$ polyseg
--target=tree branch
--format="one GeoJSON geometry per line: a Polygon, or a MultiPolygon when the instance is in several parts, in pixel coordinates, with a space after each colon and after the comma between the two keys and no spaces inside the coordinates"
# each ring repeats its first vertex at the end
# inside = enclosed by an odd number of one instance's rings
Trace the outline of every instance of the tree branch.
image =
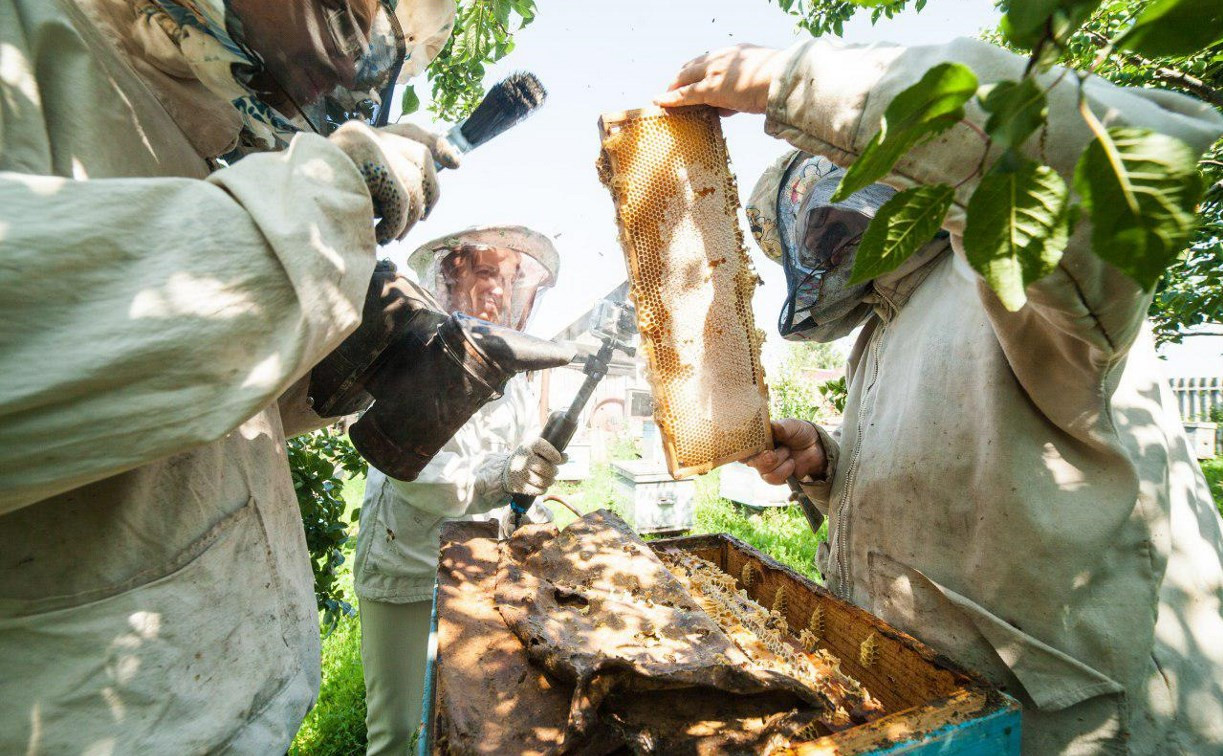
{"type": "Polygon", "coordinates": [[[1193,332],[1182,332],[1178,334],[1181,338],[1185,338],[1205,336],[1223,336],[1223,331],[1197,331],[1193,332]]]}
{"type": "Polygon", "coordinates": [[[1157,64],[1150,60],[1134,53],[1113,48],[1110,39],[1096,32],[1084,31],[1086,37],[1096,46],[1105,49],[1110,49],[1115,54],[1132,64],[1152,71],[1155,79],[1188,92],[1217,107],[1223,108],[1223,92],[1210,86],[1200,79],[1179,70],[1157,64]]]}

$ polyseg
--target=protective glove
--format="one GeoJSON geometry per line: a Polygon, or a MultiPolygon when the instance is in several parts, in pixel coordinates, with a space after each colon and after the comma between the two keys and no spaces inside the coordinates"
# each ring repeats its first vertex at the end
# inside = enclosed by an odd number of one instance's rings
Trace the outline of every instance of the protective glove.
{"type": "MultiPolygon", "coordinates": [[[[554,518],[551,509],[535,501],[520,520],[518,526],[529,524],[542,524],[552,522],[554,518]]],[[[512,507],[506,507],[498,517],[498,540],[506,540],[515,531],[514,514],[512,507]]]]}
{"type": "Polygon", "coordinates": [[[351,158],[362,174],[373,201],[374,213],[380,219],[375,228],[378,244],[384,244],[404,237],[414,224],[427,215],[436,202],[440,193],[434,166],[435,161],[448,168],[457,168],[460,163],[459,154],[442,135],[433,133],[413,124],[395,124],[376,129],[358,121],[349,121],[339,128],[328,138],[351,158]]]}
{"type": "Polygon", "coordinates": [[[502,486],[507,493],[540,496],[555,482],[559,465],[564,463],[566,457],[544,438],[536,438],[517,447],[510,455],[502,471],[502,486]]]}

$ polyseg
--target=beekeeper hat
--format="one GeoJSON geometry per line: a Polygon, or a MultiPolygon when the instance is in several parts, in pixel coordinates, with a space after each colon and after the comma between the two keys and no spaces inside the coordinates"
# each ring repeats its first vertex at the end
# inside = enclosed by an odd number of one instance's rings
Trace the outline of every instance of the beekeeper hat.
{"type": "Polygon", "coordinates": [[[519,277],[514,283],[509,320],[502,324],[520,329],[524,328],[542,292],[555,284],[559,271],[559,255],[552,241],[543,234],[520,225],[491,225],[474,227],[444,235],[422,245],[409,255],[408,265],[417,275],[420,283],[440,298],[445,297],[446,285],[442,261],[455,251],[475,249],[509,249],[517,252],[526,260],[520,259],[519,277]]]}

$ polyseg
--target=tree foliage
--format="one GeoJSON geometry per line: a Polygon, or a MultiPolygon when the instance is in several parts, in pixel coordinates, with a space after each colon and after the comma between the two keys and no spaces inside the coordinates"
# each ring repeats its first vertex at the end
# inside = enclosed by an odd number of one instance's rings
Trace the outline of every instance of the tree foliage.
{"type": "MultiPolygon", "coordinates": [[[[467,116],[481,101],[485,93],[484,78],[487,67],[508,55],[515,47],[514,33],[526,27],[536,18],[535,0],[456,0],[458,6],[454,30],[449,40],[426,71],[432,94],[431,112],[438,118],[445,121],[456,122],[467,116]]],[[[405,89],[402,102],[404,113],[412,113],[419,107],[420,99],[413,85],[405,89]]]]}
{"type": "Polygon", "coordinates": [[[843,402],[838,406],[825,389],[830,381],[820,385],[812,375],[812,371],[837,369],[845,366],[845,358],[833,344],[813,342],[787,342],[788,354],[776,377],[770,381],[770,413],[775,418],[791,417],[813,421],[820,421],[843,411],[843,402]]]}
{"type": "Polygon", "coordinates": [[[287,450],[292,479],[302,518],[314,576],[316,599],[326,627],[332,627],[341,615],[353,615],[352,606],[342,598],[336,583],[338,570],[345,560],[342,548],[349,538],[342,490],[346,479],[366,474],[367,465],[341,431],[328,428],[288,439],[287,450]]]}
{"type": "MultiPolygon", "coordinates": [[[[1079,72],[1090,71],[1120,85],[1176,89],[1223,108],[1223,2],[1206,0],[1002,0],[1002,23],[983,36],[1032,58],[1025,76],[978,89],[977,102],[989,115],[984,131],[993,144],[1003,148],[1000,160],[989,166],[969,204],[965,243],[970,259],[1009,308],[1023,305],[1023,288],[1056,264],[1078,211],[1059,176],[1021,153],[1019,148],[1043,126],[1048,115],[1045,92],[1034,76],[1055,62],[1079,72]]],[[[1160,341],[1179,341],[1188,327],[1223,322],[1223,143],[1218,144],[1194,169],[1188,148],[1163,135],[1131,129],[1104,130],[1084,106],[1083,115],[1096,135],[1076,170],[1074,189],[1093,224],[1093,250],[1147,288],[1156,287],[1150,314],[1160,341]]],[[[854,275],[862,279],[872,270],[891,270],[920,245],[913,226],[928,224],[930,214],[940,209],[939,193],[900,193],[864,238],[854,275]]],[[[873,22],[911,7],[919,12],[926,4],[909,0],[775,0],[783,10],[796,17],[798,26],[816,35],[842,33],[844,24],[858,12],[869,12],[873,22]]],[[[884,147],[929,139],[930,123],[919,121],[895,128],[902,121],[890,106],[878,133],[858,162],[866,162],[861,175],[873,180],[894,165],[897,150],[884,147]]],[[[963,87],[929,80],[929,75],[892,103],[927,102],[962,96],[963,87]]]]}

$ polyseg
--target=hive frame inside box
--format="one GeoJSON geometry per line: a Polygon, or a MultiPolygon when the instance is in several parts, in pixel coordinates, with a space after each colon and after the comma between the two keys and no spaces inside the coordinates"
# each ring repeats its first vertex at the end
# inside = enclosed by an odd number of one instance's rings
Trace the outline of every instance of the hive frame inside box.
{"type": "Polygon", "coordinates": [[[708,560],[725,573],[740,576],[746,564],[758,570],[748,590],[749,598],[768,607],[780,586],[786,589],[785,617],[791,628],[807,628],[814,607],[821,606],[824,626],[818,645],[841,660],[841,669],[863,684],[884,706],[888,714],[880,719],[796,746],[791,753],[804,755],[886,753],[958,755],[997,754],[1020,754],[1020,707],[1018,702],[962,670],[924,644],[865,611],[842,600],[809,579],[799,576],[744,542],[725,533],[664,539],[649,542],[656,551],[678,548],[708,560]],[[867,668],[860,663],[862,644],[872,637],[874,662],[867,668]]]}
{"type": "MultiPolygon", "coordinates": [[[[664,538],[649,543],[653,550],[680,549],[710,561],[726,574],[740,575],[747,564],[757,571],[748,592],[752,599],[768,607],[779,586],[787,589],[786,616],[790,627],[805,627],[816,604],[822,608],[824,628],[817,645],[841,659],[842,669],[863,684],[882,703],[888,713],[878,720],[797,745],[790,753],[811,756],[817,754],[938,754],[942,756],[1017,756],[1020,752],[1020,706],[1015,700],[959,668],[927,646],[859,608],[841,600],[816,583],[794,573],[742,541],[725,534],[664,538]],[[873,663],[866,668],[859,661],[863,642],[873,637],[873,663]]],[[[446,650],[430,647],[423,723],[418,750],[419,756],[433,754],[439,714],[434,683],[438,659],[446,650]]],[[[437,605],[435,592],[432,638],[437,638],[437,605]]],[[[485,537],[496,536],[491,527],[485,537]]]]}
{"type": "MultiPolygon", "coordinates": [[[[677,449],[669,433],[661,433],[662,445],[668,468],[675,480],[705,474],[720,466],[746,459],[773,446],[771,426],[767,412],[768,398],[765,378],[760,358],[760,347],[757,343],[753,359],[755,363],[755,380],[760,389],[766,410],[763,429],[764,443],[699,464],[680,466],[677,449]]],[[[631,120],[667,114],[697,113],[706,114],[715,127],[718,147],[728,166],[728,158],[720,126],[720,119],[712,108],[703,106],[667,109],[653,107],[603,114],[598,122],[601,141],[614,134],[620,125],[631,120]]],[[[616,219],[622,245],[630,271],[630,283],[641,280],[639,262],[636,248],[631,242],[622,222],[619,203],[617,198],[616,219]]],[[[651,340],[643,335],[643,343],[652,371],[657,375],[659,368],[651,340]]],[[[736,211],[733,217],[742,251],[741,233],[738,229],[738,197],[736,191],[732,197],[736,211]]],[[[656,413],[655,421],[662,425],[656,413]]],[[[749,315],[751,310],[749,297],[748,306],[749,315]]],[[[741,251],[747,264],[746,253],[741,251]]],[[[613,199],[617,195],[612,188],[613,199]]],[[[611,157],[605,153],[609,162],[611,157]]],[[[615,167],[608,166],[613,172],[615,167]]]]}

